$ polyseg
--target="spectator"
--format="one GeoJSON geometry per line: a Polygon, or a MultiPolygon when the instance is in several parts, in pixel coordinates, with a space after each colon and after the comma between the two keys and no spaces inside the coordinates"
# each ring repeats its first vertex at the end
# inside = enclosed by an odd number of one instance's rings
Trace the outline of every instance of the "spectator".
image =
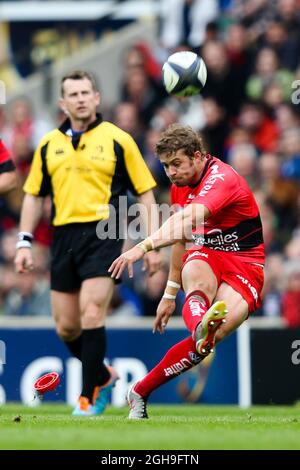
{"type": "Polygon", "coordinates": [[[281,314],[281,300],[282,282],[283,262],[283,258],[282,254],[278,253],[273,253],[268,256],[266,261],[265,272],[264,299],[262,311],[264,316],[273,317],[279,317],[281,314]]]}
{"type": "Polygon", "coordinates": [[[242,106],[238,119],[238,125],[247,130],[251,135],[252,142],[259,151],[266,152],[275,150],[277,147],[279,132],[276,121],[266,115],[262,105],[257,103],[253,103],[246,102],[242,106]]]}
{"type": "Polygon", "coordinates": [[[294,37],[299,41],[300,29],[299,1],[295,0],[278,0],[277,11],[278,18],[284,25],[289,34],[289,37],[294,37]]]}
{"type": "Polygon", "coordinates": [[[254,189],[257,184],[257,153],[255,147],[251,144],[240,144],[232,147],[228,154],[228,162],[239,174],[245,178],[250,188],[254,189]]]}
{"type": "Polygon", "coordinates": [[[244,84],[241,80],[239,73],[230,64],[225,46],[220,41],[212,41],[205,44],[202,49],[202,55],[208,70],[208,75],[206,84],[202,92],[203,97],[213,97],[226,111],[229,117],[236,115],[244,96],[244,84]]]}
{"type": "Polygon", "coordinates": [[[299,115],[297,114],[296,107],[293,105],[285,103],[282,104],[276,107],[275,112],[276,123],[277,123],[280,133],[281,133],[288,129],[298,128],[300,124],[299,115]]]}
{"type": "Polygon", "coordinates": [[[138,145],[140,149],[143,149],[143,135],[139,119],[138,112],[137,108],[134,103],[130,102],[120,102],[116,107],[114,111],[114,115],[113,122],[119,127],[126,132],[132,135],[138,145]]]}
{"type": "Polygon", "coordinates": [[[290,70],[295,70],[299,62],[299,45],[299,38],[296,37],[290,34],[285,23],[279,20],[274,20],[269,24],[264,36],[264,42],[266,47],[270,47],[272,49],[276,52],[283,67],[290,70]]]}
{"type": "Polygon", "coordinates": [[[206,120],[206,124],[201,133],[204,139],[208,151],[213,155],[218,155],[219,159],[226,160],[224,157],[225,143],[228,136],[229,130],[228,124],[226,118],[225,110],[218,104],[216,100],[211,97],[203,100],[203,107],[204,113],[206,120]]]}
{"type": "Polygon", "coordinates": [[[249,40],[247,30],[241,23],[235,23],[229,27],[225,34],[225,40],[228,57],[231,64],[233,68],[239,75],[244,84],[250,75],[252,65],[253,61],[252,52],[249,45],[249,40]]]}
{"type": "Polygon", "coordinates": [[[282,173],[284,177],[300,182],[300,130],[297,128],[290,129],[286,129],[282,134],[280,145],[280,150],[283,157],[282,169],[282,173]]]}
{"type": "Polygon", "coordinates": [[[291,261],[286,264],[285,268],[286,288],[283,294],[282,301],[282,315],[285,321],[290,328],[295,328],[300,327],[300,265],[299,260],[291,261]]]}
{"type": "Polygon", "coordinates": [[[135,69],[129,73],[126,79],[121,97],[123,101],[127,101],[135,105],[137,109],[139,121],[145,126],[149,125],[150,120],[153,114],[160,104],[161,100],[161,97],[156,87],[154,87],[146,73],[143,69],[135,69]]]}
{"type": "Polygon", "coordinates": [[[261,182],[261,186],[278,221],[278,229],[276,232],[276,238],[278,245],[282,249],[289,239],[291,231],[296,227],[297,223],[299,190],[296,184],[292,181],[282,178],[280,169],[281,163],[279,156],[275,154],[266,154],[261,155],[258,166],[261,182]]]}
{"type": "Polygon", "coordinates": [[[255,68],[256,69],[255,74],[250,77],[246,85],[246,90],[248,98],[252,100],[259,100],[262,98],[265,87],[274,82],[281,87],[285,99],[289,101],[291,93],[291,86],[293,79],[293,75],[289,70],[281,68],[280,62],[276,52],[267,46],[259,51],[256,61],[255,68]]]}
{"type": "Polygon", "coordinates": [[[162,23],[161,40],[164,47],[170,51],[181,45],[189,46],[192,48],[199,48],[202,44],[205,37],[206,25],[217,18],[218,10],[218,2],[215,0],[206,0],[204,3],[203,0],[163,0],[162,5],[162,23]]]}
{"type": "Polygon", "coordinates": [[[4,314],[9,316],[14,315],[23,316],[27,316],[31,315],[36,316],[51,316],[51,310],[49,282],[45,279],[41,279],[37,272],[30,272],[23,276],[18,276],[17,280],[17,284],[14,289],[11,290],[5,300],[3,308],[4,314]]]}

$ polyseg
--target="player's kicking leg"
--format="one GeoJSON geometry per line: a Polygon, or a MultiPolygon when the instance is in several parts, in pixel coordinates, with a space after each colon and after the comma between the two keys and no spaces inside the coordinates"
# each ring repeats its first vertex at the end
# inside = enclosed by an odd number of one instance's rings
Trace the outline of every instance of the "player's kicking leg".
{"type": "Polygon", "coordinates": [[[248,305],[244,298],[230,286],[223,282],[218,290],[215,303],[208,309],[202,319],[203,323],[202,328],[198,327],[199,336],[195,343],[194,338],[190,336],[184,340],[170,348],[160,362],[140,381],[132,385],[127,394],[127,400],[130,406],[129,419],[144,419],[148,417],[147,412],[147,399],[152,392],[165,383],[178,375],[169,376],[165,375],[165,370],[184,357],[186,366],[181,372],[188,370],[197,364],[208,354],[206,346],[210,345],[210,352],[212,344],[217,343],[239,327],[248,316],[248,305]],[[199,346],[206,350],[205,354],[199,352],[196,348],[197,341],[200,341],[199,346]],[[209,325],[210,321],[218,320],[214,325],[209,325]],[[226,323],[223,321],[226,314],[226,323]],[[225,313],[228,307],[228,314],[225,313]]]}

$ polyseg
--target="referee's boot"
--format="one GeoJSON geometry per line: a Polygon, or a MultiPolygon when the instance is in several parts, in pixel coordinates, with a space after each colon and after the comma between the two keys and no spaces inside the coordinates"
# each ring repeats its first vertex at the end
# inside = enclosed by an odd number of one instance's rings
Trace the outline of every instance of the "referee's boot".
{"type": "Polygon", "coordinates": [[[93,405],[96,411],[96,414],[102,414],[105,410],[109,402],[110,398],[111,392],[116,383],[119,378],[117,371],[113,367],[109,366],[107,368],[110,373],[110,377],[108,381],[104,384],[100,386],[95,387],[93,397],[93,405]]]}
{"type": "Polygon", "coordinates": [[[108,369],[111,374],[109,380],[105,384],[100,386],[95,386],[93,396],[91,403],[85,396],[80,396],[77,404],[72,414],[73,416],[86,417],[100,415],[104,412],[106,407],[109,402],[111,390],[115,385],[119,377],[115,369],[109,366],[108,369]]]}
{"type": "Polygon", "coordinates": [[[204,316],[201,322],[198,324],[194,333],[194,338],[197,351],[201,356],[206,356],[212,352],[214,348],[215,342],[215,336],[217,331],[223,323],[227,322],[225,318],[228,312],[226,304],[224,301],[217,301],[210,307],[204,316]]]}
{"type": "Polygon", "coordinates": [[[88,398],[83,396],[80,396],[77,404],[72,413],[73,416],[84,417],[88,417],[97,415],[96,409],[95,408],[88,398]]]}

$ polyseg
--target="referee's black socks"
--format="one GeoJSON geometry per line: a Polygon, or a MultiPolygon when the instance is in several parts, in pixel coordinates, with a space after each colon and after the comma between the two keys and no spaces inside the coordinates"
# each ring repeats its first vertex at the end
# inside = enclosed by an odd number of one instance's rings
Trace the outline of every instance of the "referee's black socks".
{"type": "Polygon", "coordinates": [[[92,402],[94,387],[97,386],[102,385],[108,381],[110,377],[110,374],[103,362],[106,350],[106,334],[105,327],[99,327],[101,328],[89,329],[84,329],[82,332],[82,348],[81,352],[82,370],[83,381],[82,396],[87,397],[92,402]]]}
{"type": "Polygon", "coordinates": [[[80,360],[81,360],[82,352],[82,333],[80,333],[80,335],[75,339],[71,341],[64,341],[65,343],[72,355],[80,360]]]}

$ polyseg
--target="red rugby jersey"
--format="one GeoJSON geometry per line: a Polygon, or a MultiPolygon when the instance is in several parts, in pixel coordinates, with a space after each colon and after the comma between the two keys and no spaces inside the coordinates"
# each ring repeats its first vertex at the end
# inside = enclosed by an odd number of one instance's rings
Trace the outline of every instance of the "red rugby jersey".
{"type": "Polygon", "coordinates": [[[193,187],[178,187],[173,184],[171,188],[171,204],[178,204],[182,207],[190,203],[201,203],[209,209],[211,217],[193,231],[194,244],[217,250],[234,253],[247,262],[263,264],[265,257],[262,226],[258,208],[255,199],[244,178],[237,174],[231,166],[214,157],[209,155],[199,182],[193,187]]]}
{"type": "Polygon", "coordinates": [[[16,168],[15,167],[12,161],[9,153],[7,149],[3,143],[1,139],[0,140],[0,173],[2,173],[12,171],[16,168]]]}

